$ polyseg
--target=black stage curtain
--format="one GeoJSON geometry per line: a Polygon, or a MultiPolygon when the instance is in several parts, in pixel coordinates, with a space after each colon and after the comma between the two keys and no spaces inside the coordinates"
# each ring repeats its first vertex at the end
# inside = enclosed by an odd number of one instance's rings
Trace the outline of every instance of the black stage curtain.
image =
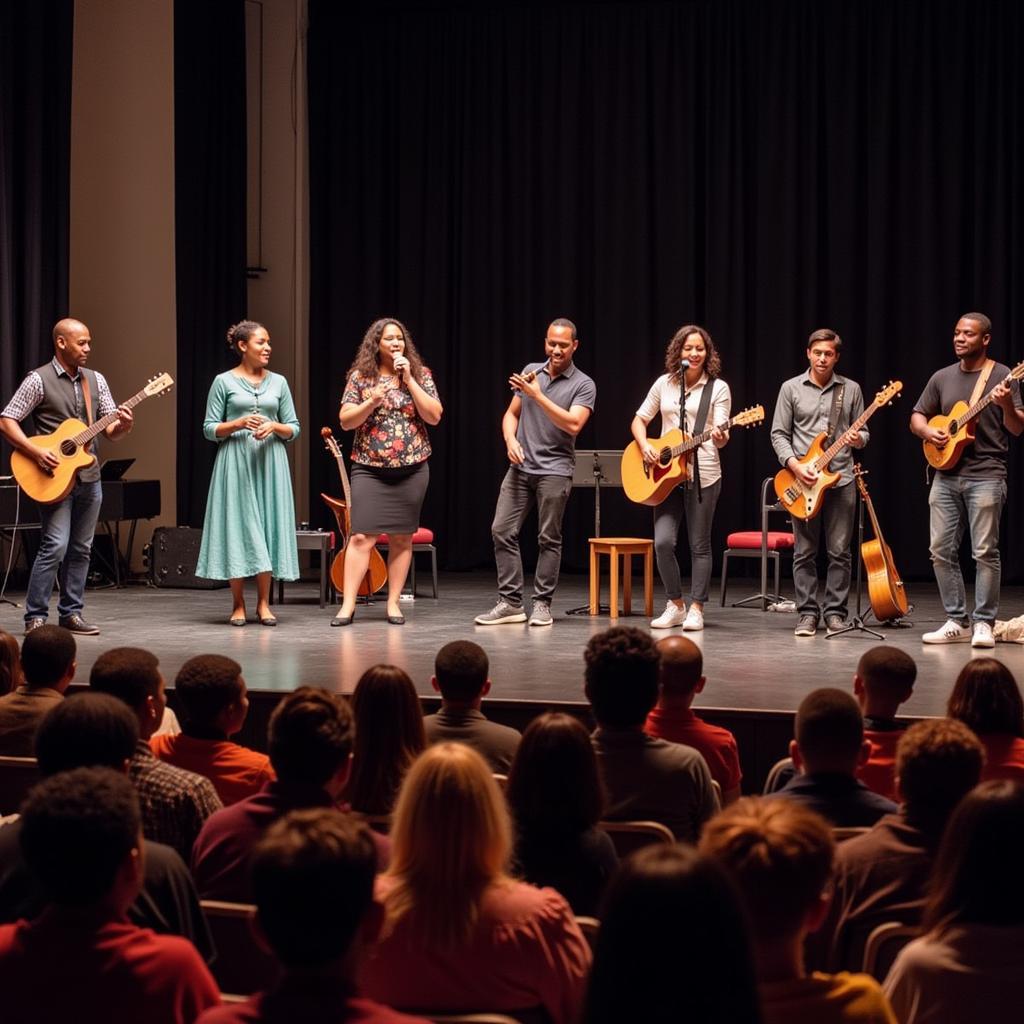
{"type": "Polygon", "coordinates": [[[177,327],[178,494],[177,507],[178,524],[202,526],[215,446],[203,438],[202,425],[207,395],[213,376],[235,364],[224,342],[227,327],[245,317],[247,305],[246,243],[245,21],[243,0],[174,0],[175,57],[175,124],[177,327]]]}
{"type": "MultiPolygon", "coordinates": [[[[862,383],[868,401],[892,377],[905,381],[904,397],[875,416],[864,462],[883,527],[905,577],[930,578],[924,461],[907,425],[913,403],[932,371],[952,361],[952,329],[960,313],[979,308],[995,321],[992,355],[1011,365],[1023,356],[1024,160],[1024,5],[973,0],[742,2],[469,5],[380,3],[351,7],[310,0],[311,302],[312,409],[332,422],[345,372],[366,323],[380,314],[405,319],[438,378],[447,416],[437,430],[425,523],[435,526],[449,568],[491,564],[489,523],[505,460],[498,429],[510,371],[539,357],[545,325],[556,315],[575,319],[581,335],[577,363],[598,381],[598,408],[578,447],[624,447],[631,416],[662,367],[665,344],[679,324],[706,324],[718,342],[736,410],[761,402],[772,413],[780,381],[805,369],[808,332],[829,325],[845,338],[840,369],[862,383]]],[[[728,530],[755,527],[759,484],[778,468],[764,428],[735,434],[724,454],[724,488],[716,520],[716,554],[728,530]]],[[[593,491],[576,493],[567,518],[565,564],[582,567],[593,522],[593,491]]],[[[650,512],[605,492],[603,533],[651,536],[650,512]]],[[[1024,543],[1007,527],[1002,545],[1006,580],[1024,579],[1024,543]]],[[[1019,519],[1024,485],[1020,441],[1012,453],[1008,523],[1019,519]]],[[[312,489],[330,479],[331,467],[322,461],[312,489]]]]}
{"type": "Polygon", "coordinates": [[[69,185],[73,11],[73,0],[0,3],[0,394],[5,403],[25,373],[52,356],[51,328],[68,311],[69,185]]]}

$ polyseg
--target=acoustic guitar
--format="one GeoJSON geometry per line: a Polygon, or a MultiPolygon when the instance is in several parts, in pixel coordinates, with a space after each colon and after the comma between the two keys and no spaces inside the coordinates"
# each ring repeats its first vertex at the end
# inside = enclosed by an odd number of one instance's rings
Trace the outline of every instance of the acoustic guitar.
{"type": "MultiPolygon", "coordinates": [[[[675,487],[688,480],[692,474],[688,454],[711,438],[711,428],[697,435],[687,435],[677,428],[656,439],[650,439],[649,443],[658,451],[658,460],[652,464],[645,463],[639,444],[635,440],[626,447],[621,458],[621,473],[624,491],[629,499],[636,503],[655,506],[663,502],[675,487]]],[[[744,427],[756,425],[764,421],[765,415],[763,405],[749,407],[719,426],[725,431],[735,426],[744,427]]]]}
{"type": "MultiPolygon", "coordinates": [[[[53,453],[61,462],[51,471],[43,470],[33,458],[20,451],[13,452],[11,458],[12,473],[24,492],[36,502],[42,504],[51,504],[64,500],[75,484],[77,475],[80,470],[95,463],[96,457],[88,448],[89,443],[119,418],[116,411],[106,415],[89,426],[75,418],[66,419],[50,434],[37,435],[29,439],[34,444],[53,453]]],[[[169,374],[164,373],[150,379],[145,387],[121,405],[133,408],[146,398],[164,394],[175,384],[169,374]]]]}
{"type": "Polygon", "coordinates": [[[864,480],[865,473],[859,465],[855,465],[853,472],[870,519],[874,535],[874,539],[862,542],[861,553],[867,574],[868,593],[872,610],[880,623],[906,615],[910,608],[903,583],[895,566],[891,551],[883,538],[874,507],[864,480]]]}
{"type": "MultiPolygon", "coordinates": [[[[966,446],[974,441],[976,432],[976,418],[992,402],[992,388],[989,393],[970,406],[964,401],[955,402],[948,415],[937,415],[928,420],[928,426],[938,430],[946,430],[950,438],[944,447],[939,448],[929,441],[922,442],[925,458],[932,467],[939,470],[949,470],[956,466],[966,446]]],[[[1024,361],[1014,367],[1001,383],[1007,384],[1012,381],[1024,378],[1024,361]]]]}
{"type": "MultiPolygon", "coordinates": [[[[320,430],[327,449],[336,459],[345,500],[341,501],[321,492],[321,497],[335,516],[341,545],[333,560],[330,573],[333,586],[339,594],[344,594],[344,569],[346,552],[351,532],[351,490],[342,452],[330,428],[325,426],[320,430]]],[[[387,564],[375,546],[371,551],[367,571],[359,585],[358,596],[366,596],[379,592],[386,584],[388,577],[387,564]]]]}
{"type": "Polygon", "coordinates": [[[812,468],[818,473],[814,483],[809,487],[800,481],[790,469],[784,468],[777,473],[774,479],[774,486],[778,499],[791,516],[803,520],[810,520],[819,512],[825,492],[837,483],[841,474],[828,472],[827,467],[835,457],[848,443],[845,438],[849,430],[859,430],[878,409],[888,404],[902,391],[903,385],[901,381],[891,381],[877,393],[873,402],[828,448],[823,449],[827,434],[823,431],[815,438],[806,454],[798,460],[801,466],[812,468]]]}

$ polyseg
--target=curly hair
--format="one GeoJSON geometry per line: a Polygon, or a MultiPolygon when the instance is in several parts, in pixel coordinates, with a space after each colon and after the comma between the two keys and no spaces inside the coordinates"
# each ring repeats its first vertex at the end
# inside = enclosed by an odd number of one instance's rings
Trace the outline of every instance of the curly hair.
{"type": "Polygon", "coordinates": [[[376,320],[369,326],[358,349],[348,372],[349,377],[357,373],[362,379],[376,379],[380,372],[380,361],[379,348],[380,340],[387,325],[394,324],[402,331],[405,344],[404,356],[409,360],[411,376],[422,385],[422,374],[425,367],[408,329],[401,321],[393,317],[385,317],[376,320]]]}
{"type": "Polygon", "coordinates": [[[249,320],[243,320],[229,327],[226,333],[226,344],[231,353],[240,354],[239,344],[244,341],[248,341],[257,330],[267,330],[262,324],[249,320]]]}
{"type": "Polygon", "coordinates": [[[585,692],[599,725],[615,729],[640,728],[656,702],[658,693],[659,655],[654,641],[648,633],[633,627],[615,626],[591,637],[584,651],[585,671],[585,692]]]}
{"type": "Polygon", "coordinates": [[[682,384],[681,355],[684,343],[691,334],[699,334],[704,342],[706,353],[703,369],[712,380],[721,374],[721,360],[711,335],[706,329],[698,325],[683,325],[675,333],[666,348],[665,369],[671,381],[682,384]]]}

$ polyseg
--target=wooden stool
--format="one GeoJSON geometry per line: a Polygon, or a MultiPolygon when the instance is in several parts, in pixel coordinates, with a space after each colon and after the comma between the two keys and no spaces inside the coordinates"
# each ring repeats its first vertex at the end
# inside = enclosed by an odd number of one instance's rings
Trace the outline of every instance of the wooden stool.
{"type": "Polygon", "coordinates": [[[644,559],[645,614],[650,618],[653,614],[653,540],[637,538],[615,537],[589,538],[590,552],[589,613],[596,616],[599,612],[600,579],[599,556],[604,553],[609,556],[610,568],[610,617],[613,622],[618,619],[619,557],[622,556],[624,562],[622,579],[623,615],[631,615],[631,584],[632,570],[631,563],[633,555],[642,555],[644,559]]]}

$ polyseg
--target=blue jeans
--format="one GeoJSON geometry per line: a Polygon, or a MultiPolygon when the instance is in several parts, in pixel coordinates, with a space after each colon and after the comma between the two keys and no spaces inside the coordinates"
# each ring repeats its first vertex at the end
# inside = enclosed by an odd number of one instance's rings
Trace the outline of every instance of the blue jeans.
{"type": "Polygon", "coordinates": [[[854,527],[856,488],[852,483],[835,487],[825,493],[821,510],[816,517],[807,521],[793,518],[795,542],[793,569],[795,600],[799,614],[819,615],[817,561],[819,543],[823,533],[828,560],[825,598],[823,613],[825,617],[838,613],[845,621],[851,575],[851,541],[854,527]]]}
{"type": "Polygon", "coordinates": [[[85,586],[89,568],[92,542],[102,499],[101,482],[95,481],[86,483],[78,482],[64,501],[51,505],[40,505],[40,545],[33,564],[27,591],[25,619],[47,618],[50,598],[56,578],[60,569],[58,615],[62,619],[82,612],[85,586]]]}
{"type": "Polygon", "coordinates": [[[929,496],[930,520],[930,553],[946,616],[962,625],[968,625],[965,585],[959,562],[959,550],[965,529],[969,527],[973,558],[976,564],[974,622],[994,623],[998,609],[1001,574],[1000,554],[998,550],[1000,519],[1007,492],[1006,480],[966,479],[959,475],[937,472],[934,477],[929,496]]]}
{"type": "Polygon", "coordinates": [[[690,602],[707,603],[712,568],[711,528],[715,510],[721,490],[721,478],[709,486],[703,487],[699,502],[695,483],[678,487],[654,511],[654,538],[659,574],[669,599],[680,599],[683,595],[681,578],[676,552],[679,529],[684,513],[691,556],[692,577],[690,602]]]}

